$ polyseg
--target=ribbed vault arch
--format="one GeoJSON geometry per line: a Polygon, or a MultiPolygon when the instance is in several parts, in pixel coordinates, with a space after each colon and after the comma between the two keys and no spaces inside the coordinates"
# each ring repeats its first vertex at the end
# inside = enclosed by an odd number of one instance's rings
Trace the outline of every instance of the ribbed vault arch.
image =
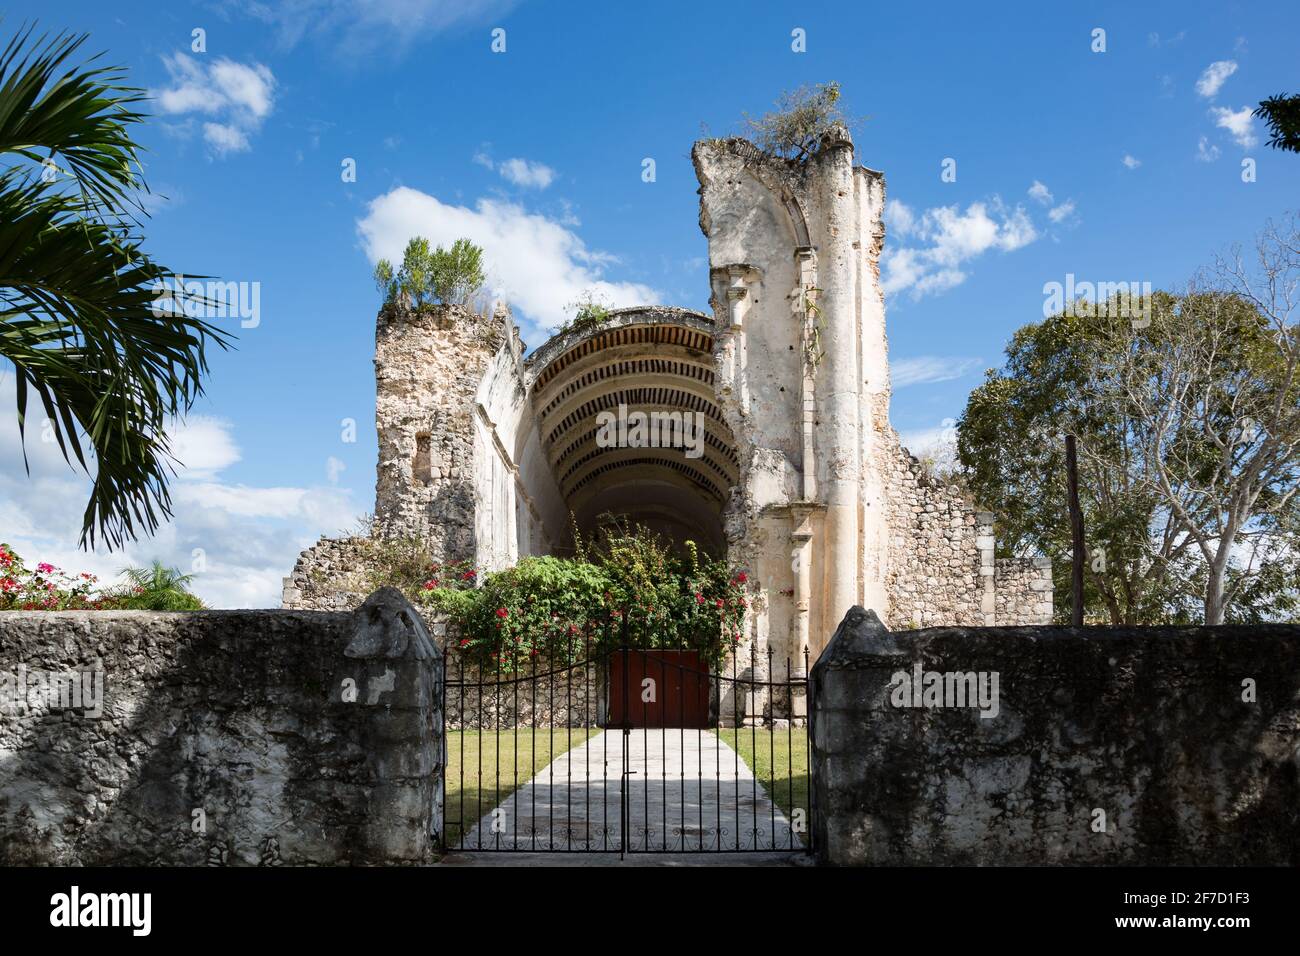
{"type": "Polygon", "coordinates": [[[740,476],[735,440],[717,404],[713,350],[715,330],[712,318],[701,313],[664,306],[615,310],[598,327],[559,334],[534,352],[526,364],[525,377],[540,446],[566,505],[583,531],[590,533],[602,513],[614,513],[648,525],[678,541],[691,538],[718,554],[726,547],[720,514],[740,476]],[[690,438],[689,446],[629,447],[624,444],[610,445],[598,438],[603,414],[618,418],[620,407],[628,413],[656,414],[672,422],[689,422],[693,431],[674,433],[677,439],[690,438]]]}

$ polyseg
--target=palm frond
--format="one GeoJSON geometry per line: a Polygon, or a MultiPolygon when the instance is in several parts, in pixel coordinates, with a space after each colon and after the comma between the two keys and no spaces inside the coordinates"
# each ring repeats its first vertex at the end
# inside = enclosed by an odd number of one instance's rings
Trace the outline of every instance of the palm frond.
{"type": "Polygon", "coordinates": [[[200,394],[207,371],[207,345],[229,348],[231,335],[194,316],[165,289],[173,274],[144,253],[136,219],[128,212],[136,190],[143,186],[129,129],[143,117],[132,108],[144,94],[121,84],[122,70],[108,67],[64,67],[86,38],[63,35],[30,43],[30,28],[11,41],[0,56],[0,153],[40,163],[53,158],[74,177],[78,188],[71,191],[15,165],[0,172],[0,354],[16,367],[18,425],[25,442],[29,400],[35,395],[64,458],[93,476],[92,492],[83,517],[81,544],[93,548],[97,534],[111,549],[155,528],[172,513],[167,481],[174,471],[166,430],[169,418],[186,413],[200,394]]]}

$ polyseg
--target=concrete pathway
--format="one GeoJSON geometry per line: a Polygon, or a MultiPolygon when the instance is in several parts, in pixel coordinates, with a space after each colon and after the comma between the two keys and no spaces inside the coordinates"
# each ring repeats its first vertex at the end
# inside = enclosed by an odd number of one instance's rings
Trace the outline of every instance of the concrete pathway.
{"type": "MultiPolygon", "coordinates": [[[[708,730],[633,730],[629,737],[629,818],[627,835],[622,833],[620,807],[623,772],[622,731],[604,731],[562,755],[465,833],[464,851],[521,850],[547,854],[570,850],[619,853],[626,837],[629,854],[665,854],[664,864],[674,864],[667,856],[744,851],[802,851],[802,844],[784,814],[773,803],[736,751],[708,730]]],[[[478,862],[472,853],[461,853],[446,862],[478,862]]]]}

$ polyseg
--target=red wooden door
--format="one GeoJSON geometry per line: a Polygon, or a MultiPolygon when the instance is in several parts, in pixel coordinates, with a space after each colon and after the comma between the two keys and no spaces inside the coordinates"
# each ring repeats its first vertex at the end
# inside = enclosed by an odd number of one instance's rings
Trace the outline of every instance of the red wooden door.
{"type": "Polygon", "coordinates": [[[624,683],[624,652],[618,649],[610,655],[609,706],[609,727],[704,728],[709,727],[710,674],[698,651],[684,650],[630,650],[626,651],[627,679],[624,683]]]}

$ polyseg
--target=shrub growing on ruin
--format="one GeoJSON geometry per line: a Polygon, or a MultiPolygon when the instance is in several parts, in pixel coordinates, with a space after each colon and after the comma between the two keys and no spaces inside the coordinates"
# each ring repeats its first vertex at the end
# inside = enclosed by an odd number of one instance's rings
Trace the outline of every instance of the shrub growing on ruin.
{"type": "Polygon", "coordinates": [[[384,297],[384,305],[388,306],[400,301],[417,311],[438,302],[447,305],[465,305],[471,302],[482,289],[486,279],[483,269],[483,250],[466,238],[457,239],[448,250],[440,246],[431,249],[428,238],[417,236],[409,240],[398,269],[387,259],[380,259],[376,264],[373,275],[377,287],[384,297]]]}
{"type": "Polygon", "coordinates": [[[830,82],[783,93],[776,103],[776,109],[757,119],[746,117],[746,126],[749,133],[762,149],[775,155],[798,161],[806,159],[815,153],[824,135],[835,125],[849,123],[839,106],[840,88],[838,83],[830,82]]]}

